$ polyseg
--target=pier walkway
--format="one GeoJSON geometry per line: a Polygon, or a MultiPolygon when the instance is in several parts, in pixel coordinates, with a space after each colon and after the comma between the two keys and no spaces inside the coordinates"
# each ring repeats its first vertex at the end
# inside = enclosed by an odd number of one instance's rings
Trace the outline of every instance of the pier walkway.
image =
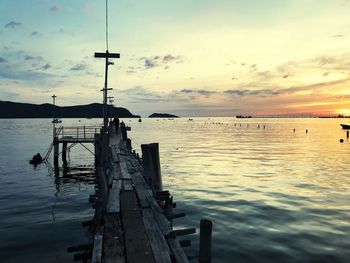
{"type": "MultiPolygon", "coordinates": [[[[174,213],[175,204],[170,193],[162,189],[162,184],[159,157],[158,143],[142,145],[142,159],[131,149],[131,140],[127,138],[126,127],[120,127],[117,133],[113,125],[109,125],[107,131],[101,130],[100,134],[96,133],[94,137],[96,174],[96,193],[91,196],[89,201],[94,204],[95,212],[93,219],[85,224],[95,235],[93,244],[73,248],[69,249],[72,253],[83,249],[83,253],[75,255],[75,259],[81,259],[87,262],[102,262],[106,263],[123,262],[137,263],[141,262],[153,263],[190,262],[182,247],[191,245],[190,240],[179,240],[182,236],[196,233],[196,228],[173,230],[173,219],[185,216],[184,213],[174,213]]],[[[201,225],[199,261],[203,263],[211,262],[211,222],[207,220],[202,220],[201,225]]]]}

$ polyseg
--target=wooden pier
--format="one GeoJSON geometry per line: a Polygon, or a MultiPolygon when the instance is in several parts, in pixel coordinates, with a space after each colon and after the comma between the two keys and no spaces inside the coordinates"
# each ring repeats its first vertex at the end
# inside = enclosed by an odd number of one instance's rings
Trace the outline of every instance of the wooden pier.
{"type": "MultiPolygon", "coordinates": [[[[98,132],[94,133],[93,139],[89,136],[81,137],[81,127],[76,130],[77,137],[65,135],[64,131],[69,129],[62,128],[57,137],[57,143],[78,143],[83,142],[94,143],[95,155],[96,177],[95,193],[88,199],[95,209],[95,213],[91,221],[82,223],[94,234],[94,240],[92,244],[85,244],[69,248],[68,252],[79,252],[74,255],[75,260],[81,260],[94,263],[101,262],[107,263],[122,262],[137,263],[141,262],[153,263],[190,262],[182,247],[191,246],[191,241],[180,239],[184,235],[195,234],[196,228],[173,230],[173,219],[185,216],[185,213],[174,213],[176,205],[169,191],[163,190],[159,156],[159,147],[157,143],[147,144],[142,145],[142,158],[132,150],[131,140],[127,138],[127,133],[125,125],[116,128],[113,123],[105,130],[101,127],[98,132]]],[[[211,222],[207,220],[202,220],[200,226],[200,243],[199,254],[192,258],[197,258],[199,263],[211,263],[211,222]]]]}

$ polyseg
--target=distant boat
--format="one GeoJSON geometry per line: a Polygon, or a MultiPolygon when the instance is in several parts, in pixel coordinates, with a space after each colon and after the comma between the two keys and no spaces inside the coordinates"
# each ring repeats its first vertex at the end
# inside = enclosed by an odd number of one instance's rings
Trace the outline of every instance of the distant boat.
{"type": "Polygon", "coordinates": [[[350,129],[350,125],[348,124],[340,124],[343,129],[350,129]]]}
{"type": "Polygon", "coordinates": [[[193,119],[191,118],[189,118],[188,121],[193,121],[193,119]]]}
{"type": "Polygon", "coordinates": [[[252,118],[252,116],[248,115],[250,116],[237,115],[236,118],[252,118]]]}

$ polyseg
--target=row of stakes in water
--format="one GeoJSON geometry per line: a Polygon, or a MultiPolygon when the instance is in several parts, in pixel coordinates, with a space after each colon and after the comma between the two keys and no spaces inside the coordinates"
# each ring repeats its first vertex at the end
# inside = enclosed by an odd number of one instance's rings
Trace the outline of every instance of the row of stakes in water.
{"type": "MultiPolygon", "coordinates": [[[[230,124],[218,122],[213,122],[207,123],[207,122],[204,124],[211,124],[220,125],[224,125],[228,126],[230,124]]],[[[264,130],[266,127],[265,125],[260,126],[258,123],[257,128],[261,128],[261,126],[264,130]]],[[[347,131],[346,134],[347,139],[349,139],[349,131],[347,131]]],[[[338,140],[342,143],[344,142],[344,139],[342,139],[338,140]]],[[[246,126],[247,128],[251,125],[247,124],[246,126]]],[[[306,128],[305,133],[308,133],[308,129],[307,130],[306,128]]],[[[239,127],[242,127],[242,124],[239,124],[239,127]]],[[[294,127],[293,132],[297,131],[296,130],[294,127]]],[[[236,127],[237,125],[235,122],[234,126],[236,127]]]]}

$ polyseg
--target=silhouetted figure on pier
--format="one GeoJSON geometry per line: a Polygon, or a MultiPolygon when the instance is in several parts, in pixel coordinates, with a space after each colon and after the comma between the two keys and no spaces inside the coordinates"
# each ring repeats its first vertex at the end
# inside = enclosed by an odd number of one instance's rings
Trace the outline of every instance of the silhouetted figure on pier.
{"type": "Polygon", "coordinates": [[[120,118],[115,117],[113,120],[114,122],[116,133],[118,133],[119,127],[119,122],[120,124],[119,119],[120,118]]]}

